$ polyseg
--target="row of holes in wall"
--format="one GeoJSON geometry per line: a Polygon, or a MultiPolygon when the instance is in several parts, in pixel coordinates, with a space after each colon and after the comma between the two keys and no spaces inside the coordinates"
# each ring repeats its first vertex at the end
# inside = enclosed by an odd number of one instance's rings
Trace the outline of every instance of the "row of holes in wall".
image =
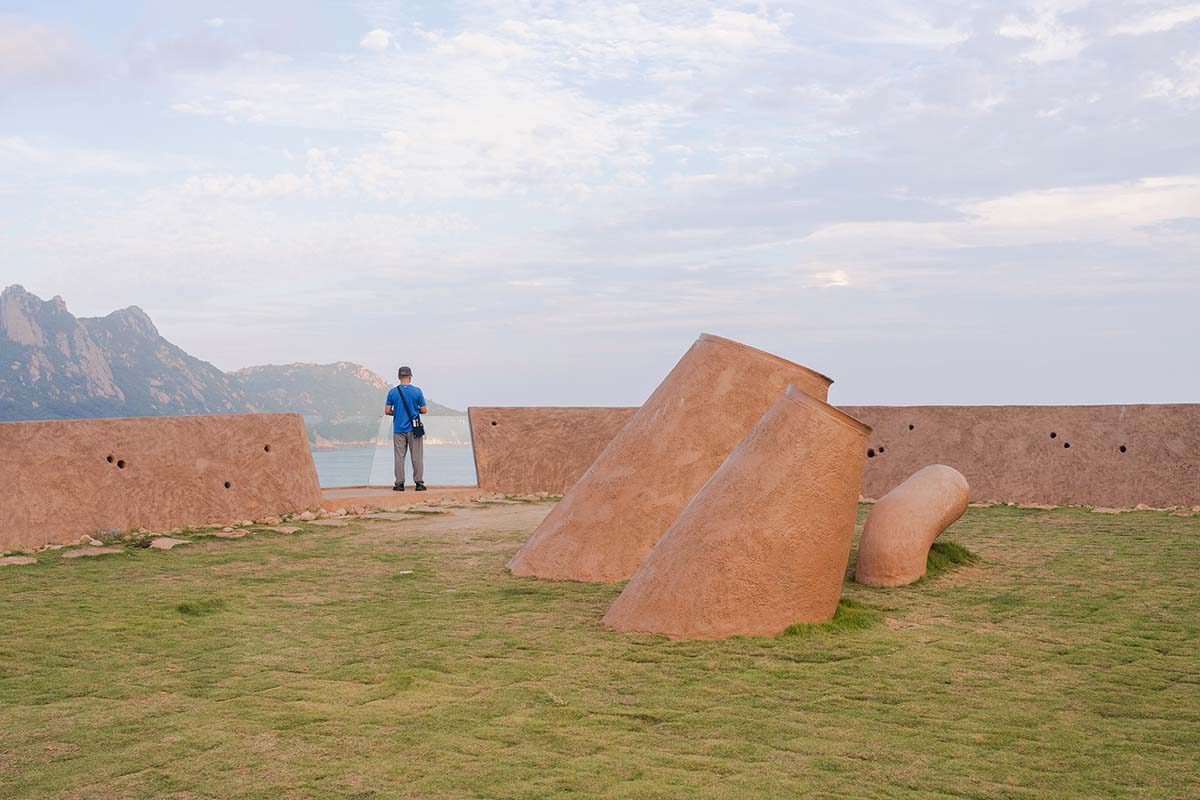
{"type": "MultiPolygon", "coordinates": [[[[119,469],[125,469],[128,463],[123,459],[118,459],[112,454],[110,454],[106,456],[107,463],[114,464],[119,469]]],[[[263,447],[264,452],[271,453],[271,445],[266,443],[263,447]]],[[[233,484],[229,481],[225,481],[223,485],[225,489],[230,489],[233,484]]]]}
{"type": "MultiPolygon", "coordinates": [[[[872,458],[885,453],[885,447],[881,445],[875,448],[869,448],[867,451],[867,457],[872,458]]],[[[1122,444],[1118,446],[1118,451],[1123,454],[1128,451],[1127,445],[1122,444]]],[[[1051,440],[1059,438],[1057,432],[1050,432],[1049,437],[1051,440]]],[[[1064,441],[1062,445],[1064,449],[1070,449],[1071,446],[1069,442],[1064,441]]],[[[913,431],[915,427],[911,422],[908,426],[908,431],[913,431]]]]}

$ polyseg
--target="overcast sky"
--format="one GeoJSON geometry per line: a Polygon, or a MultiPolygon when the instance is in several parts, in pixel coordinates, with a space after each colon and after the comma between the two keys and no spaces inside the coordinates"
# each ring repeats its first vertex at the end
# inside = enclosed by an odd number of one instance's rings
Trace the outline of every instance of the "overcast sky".
{"type": "Polygon", "coordinates": [[[0,284],[19,283],[46,298],[60,293],[76,315],[99,315],[134,303],[146,309],[167,338],[225,370],[260,363],[358,361],[391,378],[400,363],[412,364],[429,398],[449,404],[639,404],[701,331],[728,336],[804,363],[835,378],[831,401],[852,404],[1200,402],[1200,2],[768,2],[495,0],[491,2],[0,2],[0,284]]]}

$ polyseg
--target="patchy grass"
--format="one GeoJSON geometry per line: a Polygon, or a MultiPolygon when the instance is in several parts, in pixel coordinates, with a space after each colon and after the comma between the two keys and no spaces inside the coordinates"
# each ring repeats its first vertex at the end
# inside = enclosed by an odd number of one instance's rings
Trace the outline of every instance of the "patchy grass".
{"type": "Polygon", "coordinates": [[[845,583],[837,620],[783,636],[696,643],[616,634],[599,621],[622,587],[513,579],[502,567],[550,508],[547,504],[501,505],[408,521],[198,542],[171,552],[131,549],[125,556],[65,561],[50,551],[33,567],[6,567],[0,577],[0,798],[692,798],[822,797],[835,798],[1179,798],[1200,796],[1200,590],[1200,520],[1149,512],[1107,516],[1069,509],[1031,513],[1003,507],[971,509],[947,534],[980,557],[979,565],[896,591],[845,583]]]}
{"type": "Polygon", "coordinates": [[[781,635],[807,637],[822,635],[834,635],[846,632],[866,629],[881,622],[884,614],[879,610],[866,605],[859,601],[848,597],[841,597],[832,620],[822,623],[797,623],[788,627],[781,635]]]}
{"type": "Polygon", "coordinates": [[[202,616],[212,614],[222,609],[226,606],[226,601],[222,598],[204,598],[202,599],[192,600],[181,602],[175,605],[175,610],[181,614],[187,616],[202,616]]]}
{"type": "Polygon", "coordinates": [[[952,541],[935,541],[928,554],[926,573],[921,580],[932,579],[965,565],[977,564],[980,560],[978,556],[962,545],[952,541]]]}

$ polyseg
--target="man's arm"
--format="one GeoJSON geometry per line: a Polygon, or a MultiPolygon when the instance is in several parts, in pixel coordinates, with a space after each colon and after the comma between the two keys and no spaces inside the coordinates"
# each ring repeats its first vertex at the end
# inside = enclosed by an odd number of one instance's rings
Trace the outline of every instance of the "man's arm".
{"type": "Polygon", "coordinates": [[[426,404],[426,400],[422,391],[419,397],[419,413],[424,414],[428,413],[428,408],[426,404]]]}
{"type": "Polygon", "coordinates": [[[390,416],[394,416],[394,407],[391,405],[385,405],[385,415],[390,416]]]}

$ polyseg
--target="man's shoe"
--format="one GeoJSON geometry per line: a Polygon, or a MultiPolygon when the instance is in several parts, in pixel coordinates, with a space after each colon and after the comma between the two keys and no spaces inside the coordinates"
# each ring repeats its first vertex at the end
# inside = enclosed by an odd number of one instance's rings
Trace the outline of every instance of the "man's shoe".
{"type": "Polygon", "coordinates": [[[427,491],[425,484],[421,482],[415,483],[415,491],[427,491]]]}
{"type": "Polygon", "coordinates": [[[393,491],[397,491],[401,492],[406,490],[404,484],[395,484],[393,487],[393,491]]]}

